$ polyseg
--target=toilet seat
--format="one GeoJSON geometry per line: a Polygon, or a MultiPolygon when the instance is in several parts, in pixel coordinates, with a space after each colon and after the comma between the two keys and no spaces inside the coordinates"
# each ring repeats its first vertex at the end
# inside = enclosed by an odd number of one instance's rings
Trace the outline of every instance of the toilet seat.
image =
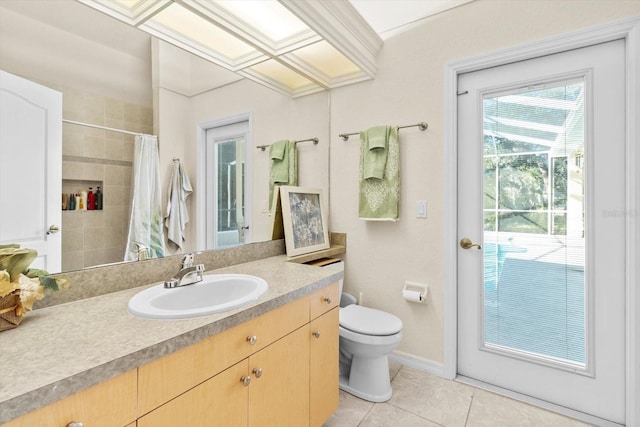
{"type": "Polygon", "coordinates": [[[358,334],[373,336],[388,336],[398,334],[402,329],[402,321],[397,317],[389,313],[371,308],[353,304],[339,310],[339,324],[342,328],[358,334]]]}

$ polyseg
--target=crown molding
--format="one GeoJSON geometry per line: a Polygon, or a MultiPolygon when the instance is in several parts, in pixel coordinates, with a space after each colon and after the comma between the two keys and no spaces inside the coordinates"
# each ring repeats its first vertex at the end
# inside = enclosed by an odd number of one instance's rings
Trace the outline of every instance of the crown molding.
{"type": "Polygon", "coordinates": [[[129,4],[129,9],[117,0],[77,0],[84,4],[138,28],[160,39],[170,43],[213,63],[294,98],[315,92],[374,78],[376,74],[376,57],[384,42],[348,1],[288,0],[275,0],[310,28],[278,41],[270,40],[256,28],[252,28],[240,18],[211,1],[195,0],[137,0],[129,4]],[[153,16],[173,4],[178,5],[247,44],[257,51],[238,58],[229,58],[153,20],[153,16]],[[360,72],[349,72],[333,78],[326,75],[320,68],[296,55],[296,50],[322,41],[326,41],[359,68],[360,72]],[[272,78],[250,68],[269,59],[276,61],[310,81],[309,85],[298,88],[287,88],[272,78]]]}
{"type": "Polygon", "coordinates": [[[375,77],[376,71],[376,56],[383,45],[383,41],[358,13],[349,2],[343,1],[291,0],[279,0],[277,1],[289,10],[357,65],[371,78],[375,77]]]}

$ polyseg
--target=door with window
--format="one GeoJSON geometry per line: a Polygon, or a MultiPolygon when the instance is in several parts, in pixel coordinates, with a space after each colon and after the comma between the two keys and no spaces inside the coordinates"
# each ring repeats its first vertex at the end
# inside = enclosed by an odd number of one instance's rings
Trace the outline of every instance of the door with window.
{"type": "Polygon", "coordinates": [[[216,249],[235,246],[250,241],[249,209],[250,197],[249,186],[250,180],[248,176],[250,170],[249,163],[250,159],[249,142],[249,121],[242,121],[211,128],[206,130],[206,237],[206,249],[216,249]]]}
{"type": "Polygon", "coordinates": [[[625,217],[616,213],[625,210],[625,42],[621,40],[459,75],[458,107],[458,371],[460,375],[614,422],[624,423],[625,411],[625,263],[625,217]]]}

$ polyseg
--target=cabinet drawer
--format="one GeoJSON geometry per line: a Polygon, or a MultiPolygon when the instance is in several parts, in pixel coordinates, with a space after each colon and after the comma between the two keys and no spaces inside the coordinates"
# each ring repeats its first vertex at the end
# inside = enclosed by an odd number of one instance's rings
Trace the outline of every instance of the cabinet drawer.
{"type": "Polygon", "coordinates": [[[310,319],[313,319],[319,316],[333,308],[339,306],[338,286],[338,282],[334,283],[316,291],[310,295],[310,319]]]}
{"type": "Polygon", "coordinates": [[[309,316],[309,302],[305,297],[213,336],[198,343],[145,365],[139,368],[139,395],[138,399],[139,415],[143,415],[208,379],[308,322],[309,316]],[[248,337],[255,337],[255,343],[251,344],[248,337]]]}
{"type": "Polygon", "coordinates": [[[65,426],[71,422],[82,422],[85,426],[98,427],[123,427],[135,421],[136,417],[136,369],[101,383],[4,424],[3,427],[56,427],[65,426]]]}

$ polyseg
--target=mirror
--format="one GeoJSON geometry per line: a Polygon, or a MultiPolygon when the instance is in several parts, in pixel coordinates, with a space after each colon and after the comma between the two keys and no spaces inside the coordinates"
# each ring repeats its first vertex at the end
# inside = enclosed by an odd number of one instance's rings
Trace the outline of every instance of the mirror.
{"type": "MultiPolygon", "coordinates": [[[[198,235],[199,225],[208,219],[201,209],[204,195],[198,185],[199,175],[206,173],[198,165],[198,146],[208,123],[242,114],[250,115],[250,145],[252,198],[245,220],[251,231],[249,242],[263,241],[271,239],[271,217],[268,213],[269,152],[255,148],[283,139],[319,138],[320,144],[298,144],[299,185],[328,189],[329,125],[328,92],[323,92],[293,99],[206,61],[190,53],[152,38],[147,34],[87,7],[75,0],[62,0],[54,2],[3,0],[0,4],[0,68],[63,92],[63,117],[70,120],[159,135],[161,179],[165,194],[174,156],[181,159],[194,185],[194,192],[187,201],[191,221],[187,224],[184,252],[204,249],[198,235]]],[[[133,135],[65,123],[63,127],[63,192],[74,193],[101,184],[105,208],[98,212],[62,212],[63,271],[122,261],[125,250],[130,206],[133,145],[133,135]]],[[[179,252],[167,244],[167,255],[179,252]]]]}

